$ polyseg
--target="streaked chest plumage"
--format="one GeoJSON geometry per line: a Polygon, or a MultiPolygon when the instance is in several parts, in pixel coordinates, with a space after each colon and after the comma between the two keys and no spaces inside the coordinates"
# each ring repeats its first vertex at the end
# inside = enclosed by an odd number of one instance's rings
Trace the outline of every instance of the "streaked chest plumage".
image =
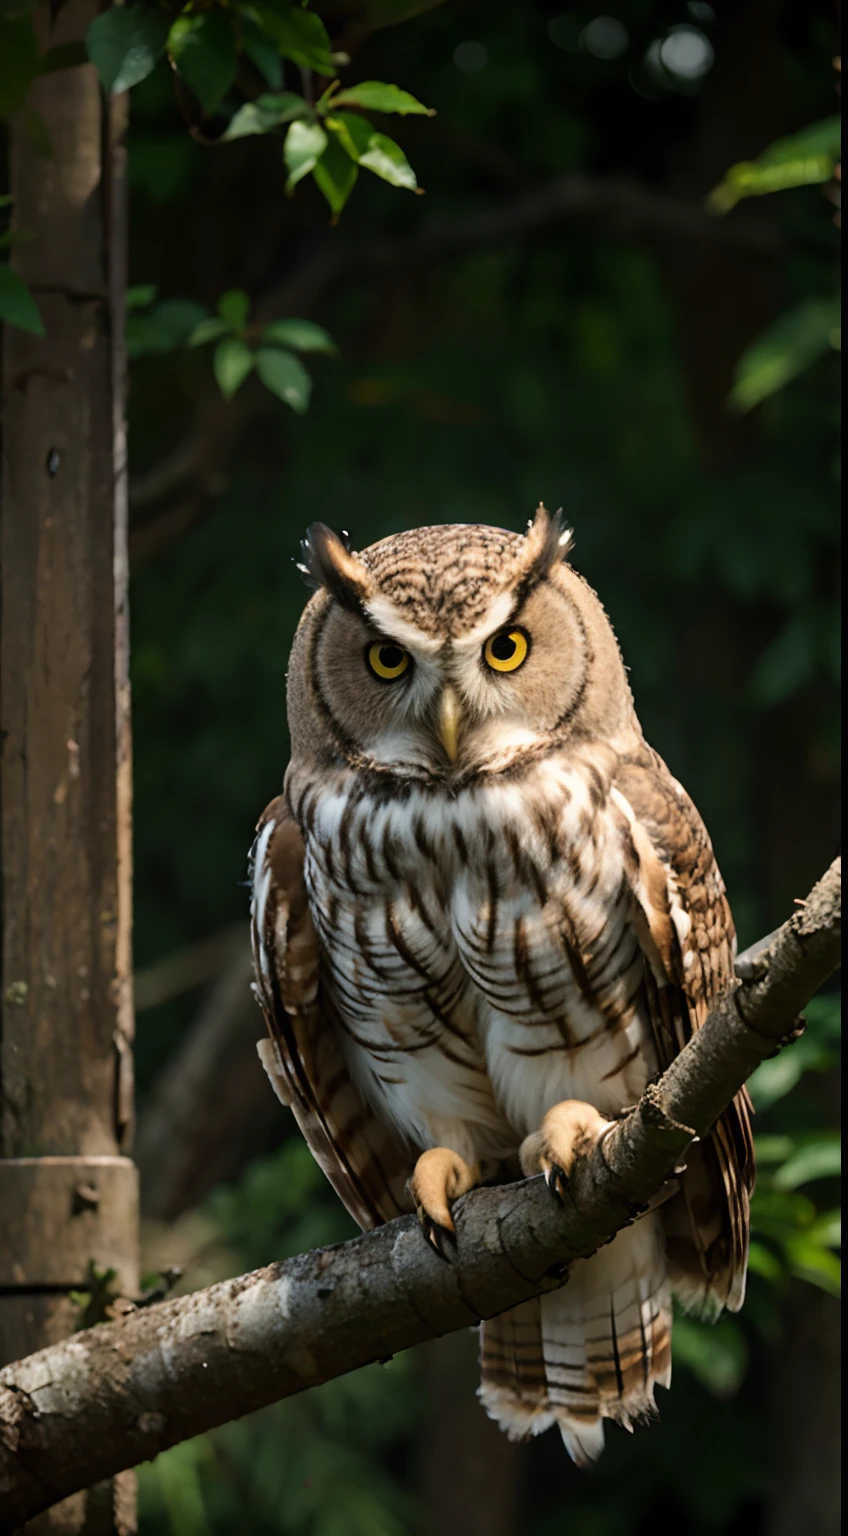
{"type": "Polygon", "coordinates": [[[632,922],[632,901],[624,867],[628,821],[603,770],[591,761],[546,758],[514,779],[497,775],[449,795],[412,782],[400,793],[379,795],[346,771],[317,790],[292,775],[287,792],[305,836],[305,881],[322,951],[325,991],[352,1075],[373,1107],[417,1147],[433,1145],[463,1125],[469,1148],[481,1161],[509,1155],[552,1105],[568,1097],[582,1098],[609,1114],[636,1100],[656,1066],[649,1027],[639,1008],[645,963],[632,922]]]}

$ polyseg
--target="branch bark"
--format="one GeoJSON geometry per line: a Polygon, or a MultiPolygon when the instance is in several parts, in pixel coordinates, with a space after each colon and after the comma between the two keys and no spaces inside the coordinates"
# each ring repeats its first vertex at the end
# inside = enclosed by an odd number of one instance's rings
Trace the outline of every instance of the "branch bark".
{"type": "Polygon", "coordinates": [[[791,1037],[799,1011],[839,965],[841,865],[838,859],[787,923],[742,959],[740,981],[716,1004],[703,1028],[636,1107],[573,1171],[567,1204],[554,1201],[542,1178],[474,1192],[456,1205],[457,1254],[446,1264],[423,1240],[415,1217],[401,1218],[345,1244],[303,1255],[74,1336],[0,1372],[0,1536],[64,1496],[223,1422],[436,1336],[455,1331],[563,1283],[569,1262],[590,1254],[636,1217],[682,1162],[695,1135],[703,1135],[757,1065],[791,1037]]]}

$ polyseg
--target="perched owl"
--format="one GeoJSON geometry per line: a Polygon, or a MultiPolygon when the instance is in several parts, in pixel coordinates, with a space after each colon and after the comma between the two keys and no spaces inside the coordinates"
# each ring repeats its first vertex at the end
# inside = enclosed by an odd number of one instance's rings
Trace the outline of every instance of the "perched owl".
{"type": "MultiPolygon", "coordinates": [[[[567,1179],[576,1151],[593,1143],[680,1050],[734,974],[735,929],[707,833],[689,797],[643,738],[615,637],[597,596],[565,561],[570,537],[542,506],[525,536],[482,526],[433,526],[386,538],[358,555],[322,524],[306,534],[302,570],[316,590],[297,630],[287,679],[292,755],[283,793],[262,815],[253,852],[252,926],[258,995],[271,1033],[259,1051],[280,1099],[291,1107],[317,1161],[363,1229],[416,1207],[428,1238],[441,1252],[452,1231],[451,1201],[481,1182],[544,1171],[555,1191],[567,1179]]],[[[740,1308],[744,1293],[753,1169],[748,1098],[743,1092],[693,1152],[673,1196],[572,1269],[566,1285],[481,1326],[482,1404],[513,1439],[557,1425],[578,1464],[599,1456],[605,1417],[627,1426],[654,1411],[654,1386],[671,1382],[672,1293],[711,1312],[740,1308]]]]}

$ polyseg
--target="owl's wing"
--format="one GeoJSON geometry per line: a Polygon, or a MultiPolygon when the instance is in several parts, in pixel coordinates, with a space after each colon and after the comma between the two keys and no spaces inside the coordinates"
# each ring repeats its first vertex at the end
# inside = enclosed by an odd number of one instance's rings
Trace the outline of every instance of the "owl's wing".
{"type": "MultiPolygon", "coordinates": [[[[613,787],[629,815],[635,855],[634,887],[650,933],[644,936],[652,948],[654,968],[646,967],[645,996],[661,1068],[665,1068],[706,1018],[712,1003],[734,982],[735,929],[707,830],[692,802],[656,753],[646,746],[621,762],[613,787]],[[656,971],[668,981],[658,984],[656,971]]],[[[755,1174],[750,1095],[743,1088],[703,1140],[690,1150],[681,1195],[667,1206],[668,1251],[675,1284],[685,1302],[738,1310],[744,1298],[750,1222],[749,1205],[755,1174]]]]}
{"type": "Polygon", "coordinates": [[[322,998],[320,948],[310,913],[304,878],[303,838],[281,797],[269,804],[258,825],[251,861],[253,893],[251,927],[257,997],[266,1018],[270,1039],[259,1043],[259,1054],[279,1099],[291,1109],[316,1161],[351,1214],[364,1230],[412,1208],[404,1189],[413,1167],[412,1159],[367,1107],[351,1080],[326,998],[322,998]]]}

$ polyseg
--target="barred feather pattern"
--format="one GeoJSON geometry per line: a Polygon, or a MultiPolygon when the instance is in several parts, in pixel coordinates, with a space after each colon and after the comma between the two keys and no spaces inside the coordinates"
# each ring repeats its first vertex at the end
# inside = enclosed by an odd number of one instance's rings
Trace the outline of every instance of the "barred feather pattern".
{"type": "MultiPolygon", "coordinates": [[[[691,803],[650,748],[634,747],[629,756],[592,740],[527,762],[521,774],[480,774],[448,795],[430,780],[364,773],[342,762],[320,776],[293,762],[284,799],[268,808],[255,848],[253,922],[258,994],[270,1026],[264,1061],[279,1093],[290,1104],[319,1162],[361,1225],[386,1219],[408,1204],[402,1189],[420,1151],[442,1145],[481,1165],[483,1178],[515,1174],[517,1147],[563,1099],[584,1099],[610,1118],[632,1103],[702,1021],[711,999],[733,970],[733,927],[709,841],[691,803]]],[[[671,1381],[671,1282],[692,1304],[739,1306],[744,1289],[751,1159],[746,1103],[741,1098],[702,1146],[670,1205],[643,1218],[591,1258],[575,1264],[565,1288],[481,1326],[482,1401],[510,1434],[524,1437],[557,1422],[573,1459],[584,1462],[600,1453],[605,1417],[627,1426],[653,1412],[653,1386],[671,1381]]]]}

